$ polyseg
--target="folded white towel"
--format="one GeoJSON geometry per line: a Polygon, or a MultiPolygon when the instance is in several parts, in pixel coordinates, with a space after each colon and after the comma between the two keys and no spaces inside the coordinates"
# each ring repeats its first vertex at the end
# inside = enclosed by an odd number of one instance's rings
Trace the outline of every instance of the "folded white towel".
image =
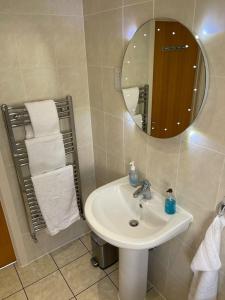
{"type": "Polygon", "coordinates": [[[127,88],[122,90],[123,94],[126,104],[127,107],[129,111],[132,115],[135,115],[136,110],[139,98],[139,88],[137,87],[133,87],[131,88],[127,88]]]}
{"type": "Polygon", "coordinates": [[[33,176],[32,179],[36,195],[42,214],[47,226],[50,235],[55,235],[60,231],[65,229],[77,220],[80,219],[79,212],[77,205],[76,195],[75,191],[73,171],[73,167],[70,165],[51,172],[36,176],[33,176]]]}
{"type": "Polygon", "coordinates": [[[64,167],[66,163],[65,151],[63,141],[62,134],[55,134],[55,135],[39,137],[40,138],[33,138],[25,140],[29,160],[29,164],[31,175],[33,176],[41,174],[57,169],[64,167]]]}
{"type": "Polygon", "coordinates": [[[192,282],[189,295],[189,300],[217,300],[218,278],[218,272],[221,266],[220,256],[220,251],[221,237],[222,231],[225,226],[225,218],[223,217],[216,216],[212,223],[209,227],[205,235],[205,237],[197,251],[196,255],[193,259],[191,266],[192,271],[194,272],[194,276],[192,282]]]}
{"type": "Polygon", "coordinates": [[[55,134],[60,133],[59,120],[56,106],[54,101],[52,100],[45,100],[43,101],[28,102],[24,104],[29,114],[31,121],[33,132],[33,137],[37,137],[55,134]]]}
{"type": "Polygon", "coordinates": [[[143,122],[142,118],[142,114],[136,114],[138,115],[133,115],[133,118],[136,124],[141,128],[142,128],[143,122]]]}

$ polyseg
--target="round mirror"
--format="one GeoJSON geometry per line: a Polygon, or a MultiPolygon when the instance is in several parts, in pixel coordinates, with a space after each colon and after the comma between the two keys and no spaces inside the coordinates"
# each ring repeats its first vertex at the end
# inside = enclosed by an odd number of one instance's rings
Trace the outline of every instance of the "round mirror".
{"type": "Polygon", "coordinates": [[[206,61],[201,48],[196,37],[183,25],[175,20],[163,19],[159,20],[151,20],[141,26],[130,41],[124,57],[122,69],[121,83],[122,91],[127,108],[137,126],[149,135],[159,138],[167,138],[175,136],[179,134],[189,127],[196,118],[201,109],[206,92],[207,81],[206,66],[206,61]]]}

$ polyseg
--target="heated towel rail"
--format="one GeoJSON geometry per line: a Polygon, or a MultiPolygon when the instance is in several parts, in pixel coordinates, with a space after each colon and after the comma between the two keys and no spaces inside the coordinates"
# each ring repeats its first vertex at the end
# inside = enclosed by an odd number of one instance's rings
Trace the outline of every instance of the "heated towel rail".
{"type": "MultiPolygon", "coordinates": [[[[25,207],[29,226],[32,238],[37,242],[37,232],[47,227],[42,215],[36,198],[32,181],[29,169],[29,164],[27,152],[24,139],[25,139],[25,125],[31,124],[29,115],[24,105],[14,106],[8,106],[4,104],[1,107],[3,114],[6,129],[14,163],[19,184],[21,193],[25,207]]],[[[72,96],[67,96],[64,98],[54,100],[56,105],[60,123],[60,128],[62,133],[66,156],[67,160],[67,164],[72,164],[74,172],[74,180],[78,205],[80,216],[84,219],[82,199],[80,176],[76,141],[74,117],[73,111],[72,96]]]]}

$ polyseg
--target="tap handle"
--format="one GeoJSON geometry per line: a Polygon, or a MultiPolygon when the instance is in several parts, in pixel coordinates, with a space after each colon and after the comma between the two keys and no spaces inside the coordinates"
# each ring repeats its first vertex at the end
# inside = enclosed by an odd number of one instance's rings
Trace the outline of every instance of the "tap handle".
{"type": "Polygon", "coordinates": [[[142,181],[142,185],[143,189],[148,190],[150,189],[151,185],[151,183],[146,179],[142,181]]]}

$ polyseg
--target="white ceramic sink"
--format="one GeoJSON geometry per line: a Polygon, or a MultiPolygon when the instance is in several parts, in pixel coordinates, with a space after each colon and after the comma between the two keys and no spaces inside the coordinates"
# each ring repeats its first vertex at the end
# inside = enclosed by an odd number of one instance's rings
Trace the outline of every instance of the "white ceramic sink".
{"type": "Polygon", "coordinates": [[[101,238],[118,247],[133,249],[149,249],[157,246],[165,242],[174,237],[178,234],[186,230],[193,218],[192,215],[180,207],[177,207],[177,213],[173,215],[169,215],[164,212],[164,199],[160,194],[153,190],[152,191],[152,199],[142,202],[143,209],[139,207],[141,197],[137,198],[133,197],[134,188],[129,185],[127,176],[118,180],[112,182],[94,191],[89,197],[85,206],[85,214],[88,222],[91,227],[101,238]],[[132,227],[128,224],[131,219],[135,219],[139,221],[139,225],[136,227],[132,227]]]}
{"type": "Polygon", "coordinates": [[[146,291],[148,250],[161,244],[171,239],[180,233],[186,230],[193,219],[192,215],[177,205],[177,212],[173,215],[169,215],[164,212],[164,197],[152,189],[152,199],[144,201],[140,198],[134,198],[133,193],[136,189],[130,186],[128,181],[128,177],[125,177],[108,184],[95,190],[88,198],[85,205],[85,212],[86,218],[92,230],[103,239],[120,248],[119,282],[120,280],[119,292],[121,300],[143,300],[146,291]],[[137,220],[140,223],[135,227],[130,226],[129,221],[133,219],[137,220]],[[139,205],[142,204],[142,209],[139,205]]]}

